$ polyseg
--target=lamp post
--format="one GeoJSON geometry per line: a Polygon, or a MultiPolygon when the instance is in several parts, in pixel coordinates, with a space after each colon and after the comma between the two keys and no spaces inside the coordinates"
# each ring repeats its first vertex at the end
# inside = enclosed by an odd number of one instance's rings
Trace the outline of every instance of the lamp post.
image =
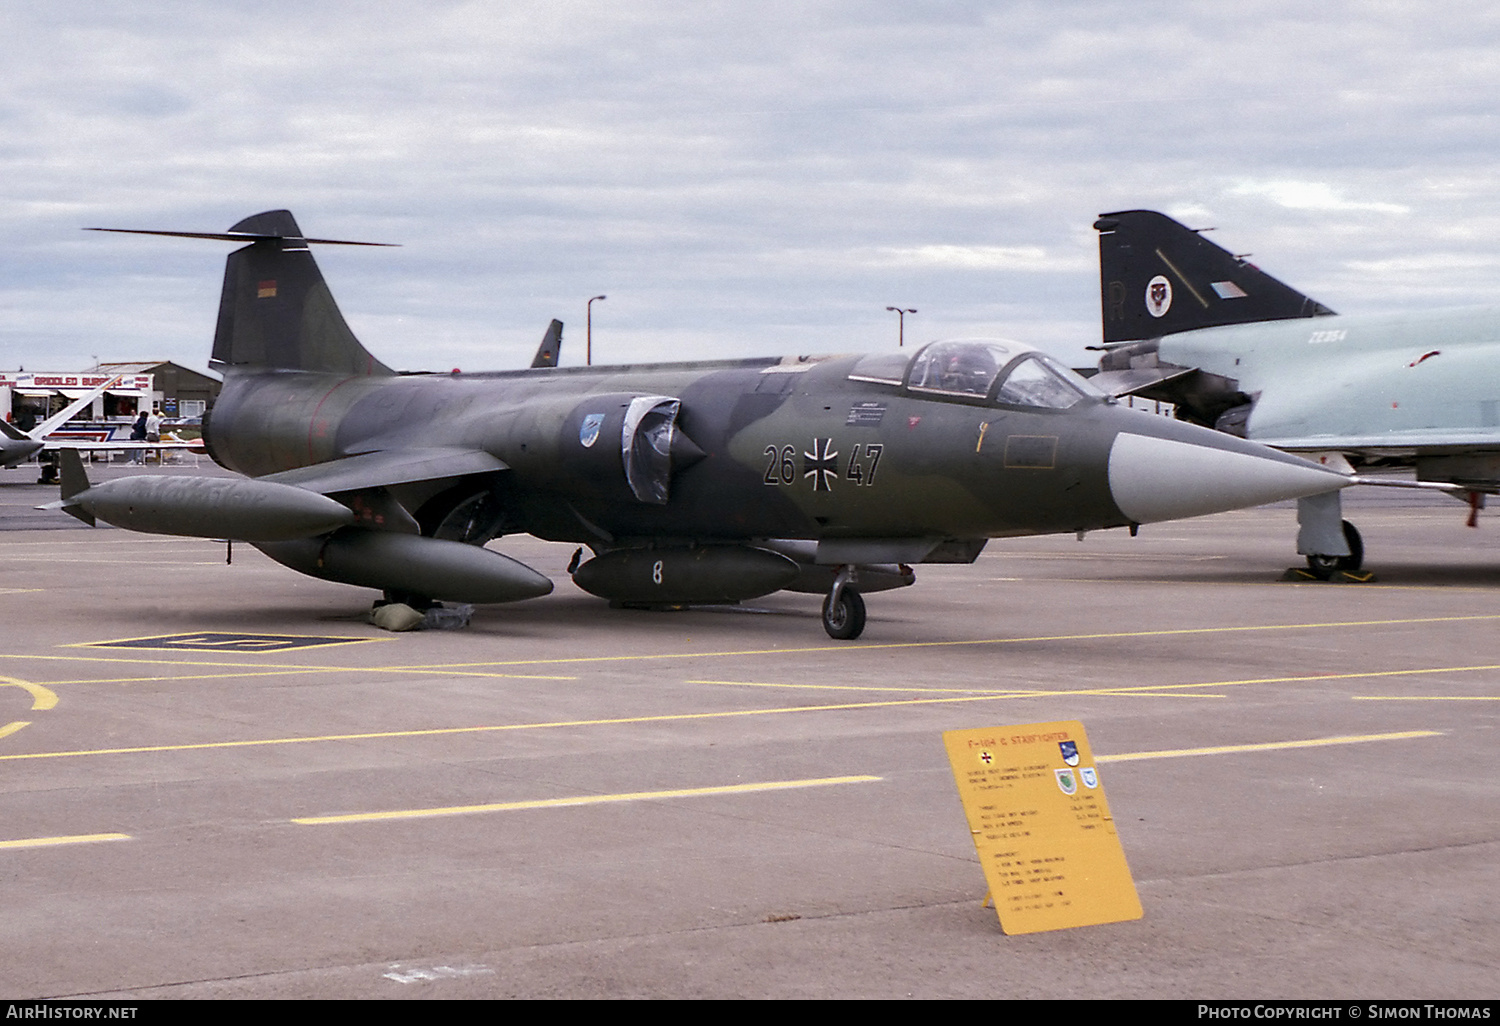
{"type": "Polygon", "coordinates": [[[591,365],[591,355],[592,351],[591,332],[592,303],[597,300],[604,300],[608,297],[604,295],[600,295],[590,298],[586,305],[586,365],[591,365]]]}
{"type": "Polygon", "coordinates": [[[887,311],[898,313],[898,347],[904,347],[904,316],[907,314],[914,314],[918,312],[915,308],[904,309],[894,306],[886,306],[887,311]]]}

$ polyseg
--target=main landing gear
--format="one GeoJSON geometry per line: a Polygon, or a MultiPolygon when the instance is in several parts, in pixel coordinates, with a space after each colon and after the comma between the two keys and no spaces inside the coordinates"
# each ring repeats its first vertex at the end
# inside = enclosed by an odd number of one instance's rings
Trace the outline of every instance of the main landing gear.
{"type": "Polygon", "coordinates": [[[1306,561],[1310,570],[1322,579],[1327,579],[1337,572],[1354,573],[1361,569],[1364,551],[1361,535],[1352,523],[1346,520],[1341,520],[1342,533],[1350,554],[1339,556],[1331,555],[1307,554],[1306,561]]]}
{"type": "Polygon", "coordinates": [[[859,637],[866,625],[866,608],[863,598],[851,585],[854,579],[854,573],[851,567],[846,566],[841,568],[835,577],[833,586],[822,605],[822,621],[825,630],[830,637],[839,640],[853,640],[859,637]]]}

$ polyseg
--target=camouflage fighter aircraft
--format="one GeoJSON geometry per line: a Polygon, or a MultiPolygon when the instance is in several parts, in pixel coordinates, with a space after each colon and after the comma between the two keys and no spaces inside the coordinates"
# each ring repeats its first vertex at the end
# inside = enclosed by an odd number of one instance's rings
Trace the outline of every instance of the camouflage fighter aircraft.
{"type": "Polygon", "coordinates": [[[576,585],[617,605],[659,607],[738,602],[784,589],[824,595],[823,626],[833,638],[855,638],[866,623],[863,593],[910,585],[913,563],[972,562],[990,538],[1135,526],[1339,489],[1346,476],[1250,442],[1120,406],[1046,355],[1012,341],[960,340],[865,356],[803,356],[649,365],[556,367],[561,325],[554,321],[532,368],[498,373],[396,374],[364,348],[347,327],[309,251],[308,240],[286,210],[248,217],[225,233],[160,233],[249,243],[229,256],[212,357],[225,386],[205,425],[206,447],[237,478],[135,477],[90,486],[77,460],[65,462],[60,509],[140,531],[249,541],[274,560],[310,576],[370,588],[420,608],[438,599],[486,604],[541,596],[553,588],[548,576],[483,546],[517,531],[580,545],[569,570],[576,585]]]}
{"type": "MultiPolygon", "coordinates": [[[[1360,476],[1358,483],[1432,488],[1469,499],[1471,524],[1484,496],[1500,490],[1500,310],[1476,308],[1389,315],[1339,315],[1170,218],[1154,211],[1136,210],[1102,214],[1094,226],[1099,232],[1104,354],[1092,383],[1114,396],[1135,395],[1176,404],[1176,417],[1345,469],[1394,467],[1414,470],[1415,480],[1360,476]]],[[[1359,570],[1364,554],[1359,531],[1342,517],[1339,491],[1299,499],[1297,549],[1318,576],[1359,570]]]]}

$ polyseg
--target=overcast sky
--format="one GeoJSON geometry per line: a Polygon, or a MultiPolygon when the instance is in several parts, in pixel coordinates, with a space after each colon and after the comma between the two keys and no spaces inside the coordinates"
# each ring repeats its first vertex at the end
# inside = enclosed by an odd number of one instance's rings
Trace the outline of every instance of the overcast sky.
{"type": "Polygon", "coordinates": [[[1180,218],[1341,313],[1500,301],[1500,6],[1476,2],[976,2],[925,0],[427,2],[55,2],[0,7],[6,54],[0,122],[0,369],[81,370],[95,360],[164,359],[206,368],[227,243],[83,233],[88,226],[218,231],[259,210],[289,207],[309,235],[399,243],[403,249],[322,249],[315,253],[351,326],[380,358],[399,368],[483,370],[526,365],[550,317],[566,321],[563,364],[582,363],[585,301],[594,294],[595,362],[869,350],[895,346],[894,304],[909,307],[908,340],[995,334],[1033,343],[1076,362],[1099,335],[1095,215],[1112,209],[1155,208],[1180,218]]]}

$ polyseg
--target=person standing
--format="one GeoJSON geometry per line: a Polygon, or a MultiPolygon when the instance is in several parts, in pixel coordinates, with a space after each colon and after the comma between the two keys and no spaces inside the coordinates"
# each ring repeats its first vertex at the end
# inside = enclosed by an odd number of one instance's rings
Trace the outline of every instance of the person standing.
{"type": "MultiPolygon", "coordinates": [[[[130,440],[134,442],[144,442],[147,437],[148,423],[149,419],[146,411],[142,410],[133,425],[130,435],[130,440]]],[[[132,464],[143,464],[145,452],[143,447],[139,447],[132,450],[132,464]]]]}
{"type": "MultiPolygon", "coordinates": [[[[145,429],[145,439],[148,443],[159,442],[161,425],[163,419],[157,409],[153,408],[146,420],[145,429]]],[[[157,448],[156,453],[158,465],[162,462],[161,449],[157,448]]]]}

